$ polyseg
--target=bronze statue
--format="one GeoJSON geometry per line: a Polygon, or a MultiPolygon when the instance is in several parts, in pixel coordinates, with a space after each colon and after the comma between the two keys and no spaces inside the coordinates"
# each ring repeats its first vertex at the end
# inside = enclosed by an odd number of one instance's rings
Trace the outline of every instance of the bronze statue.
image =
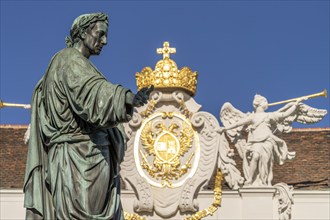
{"type": "Polygon", "coordinates": [[[35,88],[32,100],[31,125],[28,154],[24,186],[25,199],[24,204],[27,209],[26,219],[124,219],[120,201],[120,188],[119,167],[124,155],[126,141],[124,132],[121,123],[130,121],[133,113],[133,108],[146,104],[153,87],[144,88],[135,94],[120,85],[110,84],[89,60],[89,56],[101,54],[103,46],[107,44],[108,22],[108,16],[102,13],[83,14],[74,20],[70,33],[70,37],[66,38],[67,47],[54,55],[44,75],[35,88]]]}

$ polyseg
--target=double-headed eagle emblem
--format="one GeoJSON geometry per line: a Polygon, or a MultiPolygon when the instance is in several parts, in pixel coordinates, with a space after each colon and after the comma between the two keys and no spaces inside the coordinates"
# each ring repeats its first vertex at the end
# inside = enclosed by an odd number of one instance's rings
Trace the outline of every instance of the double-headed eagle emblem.
{"type": "MultiPolygon", "coordinates": [[[[189,156],[185,155],[193,146],[194,135],[194,131],[188,122],[179,120],[173,121],[171,120],[167,126],[163,120],[154,120],[146,123],[141,132],[140,139],[142,148],[139,149],[139,153],[141,157],[141,165],[144,170],[146,170],[151,177],[161,181],[162,186],[173,187],[172,180],[176,180],[178,179],[188,172],[192,165],[191,161],[195,154],[195,152],[190,153],[189,156]],[[153,159],[152,165],[148,162],[153,159]]],[[[173,115],[169,114],[163,114],[162,118],[173,118],[173,115]]]]}

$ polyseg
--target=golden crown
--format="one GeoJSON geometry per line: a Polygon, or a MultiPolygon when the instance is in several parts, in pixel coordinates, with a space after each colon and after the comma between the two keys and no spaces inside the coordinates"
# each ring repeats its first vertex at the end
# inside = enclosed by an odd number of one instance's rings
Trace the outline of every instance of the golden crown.
{"type": "Polygon", "coordinates": [[[163,42],[163,48],[158,48],[157,51],[158,54],[163,54],[163,59],[157,62],[154,70],[150,67],[146,67],[141,70],[141,73],[137,72],[136,74],[136,78],[138,89],[139,90],[144,87],[148,87],[152,85],[156,88],[180,88],[186,90],[189,94],[193,96],[196,92],[197,80],[197,76],[198,76],[197,72],[193,72],[189,67],[184,67],[180,70],[178,70],[177,64],[170,58],[170,54],[176,53],[176,48],[169,48],[169,42],[163,42]]]}

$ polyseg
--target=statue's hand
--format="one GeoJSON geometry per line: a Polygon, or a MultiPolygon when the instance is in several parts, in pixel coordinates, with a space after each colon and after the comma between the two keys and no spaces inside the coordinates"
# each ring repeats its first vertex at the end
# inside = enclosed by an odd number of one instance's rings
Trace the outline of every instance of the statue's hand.
{"type": "Polygon", "coordinates": [[[220,134],[221,134],[225,131],[227,130],[223,127],[221,127],[217,129],[216,128],[216,132],[220,134]]]}
{"type": "Polygon", "coordinates": [[[309,98],[306,96],[302,96],[304,97],[301,97],[296,100],[296,104],[298,104],[302,102],[303,101],[307,100],[309,98]]]}
{"type": "Polygon", "coordinates": [[[145,87],[138,91],[135,95],[133,99],[133,106],[138,107],[142,106],[147,103],[151,92],[154,90],[154,86],[152,84],[149,88],[145,87]]]}

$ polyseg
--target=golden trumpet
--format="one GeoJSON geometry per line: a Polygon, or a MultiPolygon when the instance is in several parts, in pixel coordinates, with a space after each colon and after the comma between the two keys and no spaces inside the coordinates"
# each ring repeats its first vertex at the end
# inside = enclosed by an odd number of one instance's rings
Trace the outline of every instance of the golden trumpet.
{"type": "Polygon", "coordinates": [[[268,106],[272,106],[281,104],[286,103],[297,101],[300,98],[306,97],[307,99],[314,98],[322,96],[326,98],[327,96],[327,90],[325,89],[321,92],[309,95],[296,98],[282,101],[271,103],[268,104],[268,106]]]}
{"type": "Polygon", "coordinates": [[[21,104],[9,103],[3,102],[1,99],[0,101],[0,109],[4,107],[17,107],[22,108],[26,108],[29,106],[26,104],[21,104]]]}

